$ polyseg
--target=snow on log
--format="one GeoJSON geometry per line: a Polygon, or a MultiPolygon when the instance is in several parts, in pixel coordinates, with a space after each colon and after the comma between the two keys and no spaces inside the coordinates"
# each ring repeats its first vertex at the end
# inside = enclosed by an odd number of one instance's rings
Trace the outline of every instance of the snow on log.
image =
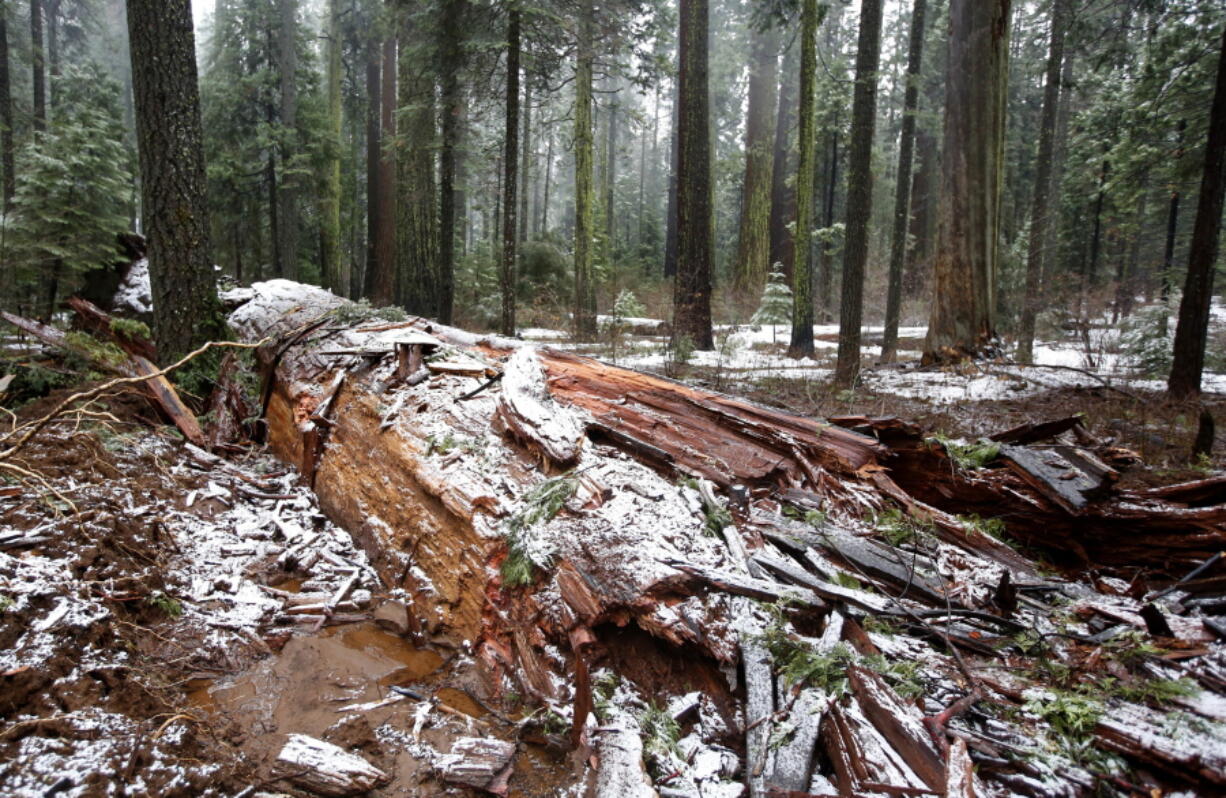
{"type": "Polygon", "coordinates": [[[274,775],[288,780],[306,789],[325,796],[347,796],[365,793],[388,781],[388,776],[361,757],[345,751],[337,746],[302,734],[290,734],[274,765],[274,775]]]}
{"type": "Polygon", "coordinates": [[[514,353],[506,362],[496,412],[498,420],[508,432],[524,445],[537,452],[555,467],[565,468],[576,464],[585,436],[584,424],[579,414],[555,401],[548,391],[540,358],[532,348],[525,347],[514,353]]]}

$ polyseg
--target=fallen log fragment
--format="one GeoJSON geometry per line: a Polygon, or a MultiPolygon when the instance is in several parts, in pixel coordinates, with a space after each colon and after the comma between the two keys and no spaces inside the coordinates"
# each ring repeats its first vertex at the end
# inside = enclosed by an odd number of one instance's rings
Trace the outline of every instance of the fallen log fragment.
{"type": "MultiPolygon", "coordinates": [[[[1106,472],[1078,460],[1077,471],[1101,484],[1074,514],[1008,468],[965,468],[908,424],[867,418],[847,430],[574,355],[429,325],[434,336],[463,350],[503,380],[419,369],[425,381],[396,380],[397,362],[384,356],[350,372],[341,391],[330,391],[339,370],[358,363],[327,352],[392,351],[379,329],[313,323],[341,301],[322,292],[278,283],[234,314],[241,335],[290,342],[260,354],[277,360],[268,408],[269,443],[285,460],[302,463],[304,419],[327,419],[328,445],[319,456],[314,480],[322,509],[359,539],[386,583],[410,596],[401,617],[417,619],[420,638],[466,647],[484,667],[495,690],[510,687],[549,706],[573,706],[573,740],[595,753],[598,794],[651,795],[654,782],[643,770],[643,706],[683,707],[684,749],[718,744],[724,758],[743,736],[744,756],[721,773],[741,772],[752,795],[841,793],[903,795],[1005,791],[1076,793],[1094,787],[1095,777],[1056,755],[1042,767],[1024,760],[1030,746],[1052,746],[1051,722],[1030,712],[988,716],[990,701],[1024,704],[1042,684],[1045,660],[1087,691],[1111,654],[1111,671],[1137,680],[1141,667],[1122,655],[1119,616],[1142,629],[1136,590],[1108,567],[1097,582],[1041,578],[1033,562],[968,515],[1007,518],[1010,540],[1040,542],[1109,564],[1161,562],[1177,578],[1225,548],[1223,508],[1193,501],[1214,495],[1212,486],[1162,496],[1118,492],[1106,472]],[[920,710],[888,687],[898,678],[918,686],[926,712],[999,688],[980,708],[944,718],[940,738],[955,740],[950,762],[915,723],[920,710]],[[778,631],[815,667],[851,667],[851,693],[825,709],[822,682],[787,684],[799,663],[765,645],[778,631]],[[888,544],[877,519],[888,507],[925,521],[902,549],[888,544]],[[687,702],[665,674],[707,672],[699,700],[687,702]],[[1057,611],[1052,593],[1107,608],[1080,615],[1057,611]],[[978,791],[966,767],[974,755],[986,788],[978,791]],[[605,691],[606,668],[618,677],[613,699],[605,691]],[[822,654],[840,640],[850,648],[822,654]]],[[[1113,748],[1144,768],[1146,788],[1212,783],[1194,768],[1217,763],[1202,750],[1188,755],[1157,726],[1173,716],[1153,710],[1153,722],[1130,737],[1117,730],[1113,748]]],[[[1225,675],[1204,650],[1203,611],[1154,601],[1176,633],[1197,626],[1197,650],[1180,645],[1177,666],[1212,686],[1225,675]]],[[[713,777],[692,772],[705,757],[649,754],[675,773],[658,774],[661,794],[679,795],[713,777]]],[[[1219,578],[1220,565],[1212,565],[1195,580],[1219,578]]],[[[1198,597],[1216,599],[1211,581],[1198,597]]],[[[1180,711],[1212,706],[1210,697],[1180,711]]]]}
{"type": "Polygon", "coordinates": [[[476,788],[497,795],[506,795],[510,776],[513,768],[513,759],[516,749],[514,744],[492,738],[460,738],[453,745],[450,753],[436,761],[436,767],[445,781],[476,788]]]}
{"type": "Polygon", "coordinates": [[[365,760],[334,745],[302,734],[291,734],[279,753],[273,769],[273,774],[320,795],[331,796],[350,796],[367,792],[390,780],[386,774],[365,760]]]}

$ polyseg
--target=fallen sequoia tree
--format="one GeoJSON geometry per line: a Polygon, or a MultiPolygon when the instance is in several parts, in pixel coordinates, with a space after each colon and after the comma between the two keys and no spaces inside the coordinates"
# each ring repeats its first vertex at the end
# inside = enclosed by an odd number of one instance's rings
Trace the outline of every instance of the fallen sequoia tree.
{"type": "Polygon", "coordinates": [[[1226,588],[1226,479],[1137,493],[1117,491],[1111,457],[1075,422],[1009,431],[973,452],[931,440],[900,421],[857,418],[818,422],[576,355],[463,332],[417,319],[389,323],[321,290],[280,280],[258,284],[230,319],[240,338],[271,341],[256,352],[265,373],[264,408],[269,444],[313,485],[323,509],[359,539],[384,581],[412,596],[409,634],[462,647],[484,669],[495,692],[529,696],[558,721],[552,731],[592,754],[598,793],[606,795],[984,795],[1068,795],[1226,786],[1226,660],[1220,643],[1226,588]],[[1057,578],[1014,547],[1040,547],[1083,578],[1057,578]],[[1078,444],[1027,445],[1058,434],[1076,434],[1078,444]]]}

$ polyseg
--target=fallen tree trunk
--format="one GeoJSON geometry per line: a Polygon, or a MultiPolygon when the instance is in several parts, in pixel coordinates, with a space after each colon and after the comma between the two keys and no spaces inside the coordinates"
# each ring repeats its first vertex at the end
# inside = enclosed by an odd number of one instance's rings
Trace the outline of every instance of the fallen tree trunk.
{"type": "MultiPolygon", "coordinates": [[[[1057,607],[1094,596],[1082,617],[1131,618],[1141,611],[1137,599],[1042,576],[1028,559],[955,512],[1006,517],[1009,537],[1114,557],[1112,563],[1154,562],[1141,545],[1169,545],[1163,560],[1171,568],[1226,540],[1220,506],[1178,506],[1173,497],[1215,495],[1211,488],[1142,496],[1092,492],[1081,507],[1063,506],[1006,469],[963,469],[906,424],[865,421],[863,434],[564,352],[533,349],[424,322],[339,322],[335,313],[345,302],[317,289],[274,280],[259,285],[230,321],[246,340],[274,339],[257,354],[267,373],[266,416],[271,447],[313,481],[322,508],[361,542],[385,582],[409,594],[410,631],[471,649],[491,680],[554,708],[574,702],[574,739],[607,752],[614,736],[639,733],[653,777],[673,794],[704,794],[730,778],[719,750],[739,756],[736,779],[758,795],[833,792],[979,794],[970,771],[972,762],[1008,788],[1034,795],[1075,792],[1098,777],[1076,768],[1005,760],[1047,733],[1042,663],[1056,662],[1087,691],[1120,623],[1075,620],[1057,607]],[[634,720],[593,700],[600,669],[625,665],[615,642],[636,627],[664,647],[634,652],[666,674],[669,652],[685,651],[686,685],[698,680],[710,701],[684,758],[659,740],[650,705],[634,720]],[[406,378],[395,340],[408,328],[433,336],[423,368],[406,378]],[[1040,709],[998,717],[968,708],[986,700],[1040,709]],[[1127,522],[1135,539],[1109,553],[1105,536],[1127,522]],[[745,667],[733,688],[718,673],[740,663],[745,667]],[[936,730],[935,749],[918,729],[936,730]],[[796,723],[818,724],[794,737],[796,723]]],[[[1212,736],[1193,747],[1139,743],[1105,721],[1094,730],[1096,744],[1122,753],[1176,783],[1203,783],[1223,761],[1212,736]]],[[[1175,638],[1161,644],[1200,647],[1213,636],[1199,609],[1176,607],[1179,590],[1165,600],[1175,638]]],[[[665,699],[682,685],[639,676],[639,694],[665,699]]],[[[605,784],[638,782],[638,768],[619,757],[605,784]]],[[[1204,686],[1220,677],[1208,656],[1203,666],[1180,665],[1204,686]]],[[[1120,680],[1140,680],[1136,665],[1117,664],[1120,680]]],[[[1117,698],[1078,693],[1106,707],[1117,698]]],[[[1152,708],[1151,727],[1165,716],[1152,708]]]]}

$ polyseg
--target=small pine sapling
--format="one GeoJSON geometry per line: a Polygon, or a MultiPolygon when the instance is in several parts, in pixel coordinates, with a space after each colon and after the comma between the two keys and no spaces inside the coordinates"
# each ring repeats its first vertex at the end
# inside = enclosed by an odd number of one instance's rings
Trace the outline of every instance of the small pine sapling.
{"type": "Polygon", "coordinates": [[[781,264],[776,263],[769,277],[758,308],[750,319],[753,325],[770,325],[772,330],[772,344],[776,343],[776,325],[790,323],[792,315],[792,292],[786,283],[781,264]]]}

